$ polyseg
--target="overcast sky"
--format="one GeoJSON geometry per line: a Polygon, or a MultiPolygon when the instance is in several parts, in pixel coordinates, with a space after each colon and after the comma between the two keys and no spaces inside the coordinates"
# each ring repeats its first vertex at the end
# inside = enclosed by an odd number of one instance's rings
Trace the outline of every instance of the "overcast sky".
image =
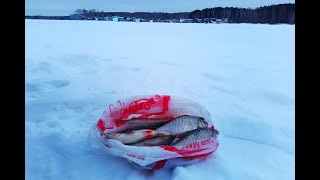
{"type": "Polygon", "coordinates": [[[248,8],[246,7],[254,8],[267,5],[289,3],[295,3],[295,0],[26,0],[25,13],[27,15],[69,15],[73,13],[77,9],[93,9],[106,11],[113,12],[115,11],[130,12],[187,12],[192,11],[197,9],[201,9],[215,7],[241,7],[248,8]]]}

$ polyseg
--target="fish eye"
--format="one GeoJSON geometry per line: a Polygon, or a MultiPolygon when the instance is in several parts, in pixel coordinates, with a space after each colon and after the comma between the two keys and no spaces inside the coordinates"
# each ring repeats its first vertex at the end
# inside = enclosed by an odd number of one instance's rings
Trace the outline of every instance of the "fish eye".
{"type": "Polygon", "coordinates": [[[217,135],[219,135],[219,131],[215,129],[216,130],[214,130],[217,135]]]}
{"type": "Polygon", "coordinates": [[[202,118],[202,123],[204,126],[208,126],[208,122],[207,122],[203,119],[202,118]]]}

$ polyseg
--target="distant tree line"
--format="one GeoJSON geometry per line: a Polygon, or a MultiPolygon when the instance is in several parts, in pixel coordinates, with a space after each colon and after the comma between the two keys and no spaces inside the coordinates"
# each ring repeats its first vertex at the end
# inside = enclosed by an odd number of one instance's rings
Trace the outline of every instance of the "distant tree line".
{"type": "Polygon", "coordinates": [[[228,7],[224,8],[220,7],[212,8],[208,8],[201,10],[197,10],[190,12],[173,13],[151,12],[136,12],[132,13],[126,12],[108,12],[93,10],[79,9],[74,12],[76,14],[82,15],[88,18],[97,17],[109,17],[113,16],[132,17],[147,19],[161,19],[165,20],[170,19],[197,19],[214,18],[223,19],[227,18],[229,23],[264,23],[275,24],[280,23],[295,24],[295,4],[287,3],[289,4],[284,4],[265,6],[253,9],[249,8],[240,8],[228,7]]]}
{"type": "Polygon", "coordinates": [[[126,12],[108,12],[93,10],[95,9],[89,10],[83,9],[79,9],[74,12],[76,14],[82,15],[88,18],[97,17],[110,17],[114,16],[129,17],[133,17],[147,19],[164,19],[162,20],[169,19],[178,19],[182,18],[186,19],[189,18],[189,12],[173,13],[152,12],[136,12],[132,13],[126,12]]]}
{"type": "Polygon", "coordinates": [[[69,20],[69,16],[42,16],[39,15],[35,16],[25,16],[26,19],[40,19],[55,20],[69,20]]]}
{"type": "Polygon", "coordinates": [[[240,23],[267,23],[271,24],[282,23],[295,24],[295,4],[278,4],[280,5],[275,5],[260,7],[255,9],[239,8],[223,8],[219,7],[215,8],[209,8],[202,10],[198,10],[194,11],[189,14],[189,18],[193,19],[198,18],[202,19],[205,18],[228,18],[229,22],[240,23]]]}

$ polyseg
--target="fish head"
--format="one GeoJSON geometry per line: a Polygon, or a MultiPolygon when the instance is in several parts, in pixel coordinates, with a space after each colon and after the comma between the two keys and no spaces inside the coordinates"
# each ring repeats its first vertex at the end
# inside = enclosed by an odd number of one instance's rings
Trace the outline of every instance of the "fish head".
{"type": "Polygon", "coordinates": [[[205,121],[203,117],[199,117],[198,123],[200,124],[198,124],[199,126],[200,127],[207,127],[208,125],[209,124],[205,121]]]}
{"type": "Polygon", "coordinates": [[[212,132],[212,136],[216,139],[219,135],[219,131],[215,129],[213,129],[212,132]]]}

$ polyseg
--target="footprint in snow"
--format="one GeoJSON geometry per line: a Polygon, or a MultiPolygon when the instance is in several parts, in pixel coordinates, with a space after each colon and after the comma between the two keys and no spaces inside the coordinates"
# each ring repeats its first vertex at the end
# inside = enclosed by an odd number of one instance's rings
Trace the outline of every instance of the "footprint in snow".
{"type": "Polygon", "coordinates": [[[65,80],[53,80],[51,81],[47,81],[36,83],[26,83],[25,88],[26,88],[26,92],[32,93],[44,91],[49,90],[60,88],[67,86],[71,83],[70,82],[65,80]]]}

